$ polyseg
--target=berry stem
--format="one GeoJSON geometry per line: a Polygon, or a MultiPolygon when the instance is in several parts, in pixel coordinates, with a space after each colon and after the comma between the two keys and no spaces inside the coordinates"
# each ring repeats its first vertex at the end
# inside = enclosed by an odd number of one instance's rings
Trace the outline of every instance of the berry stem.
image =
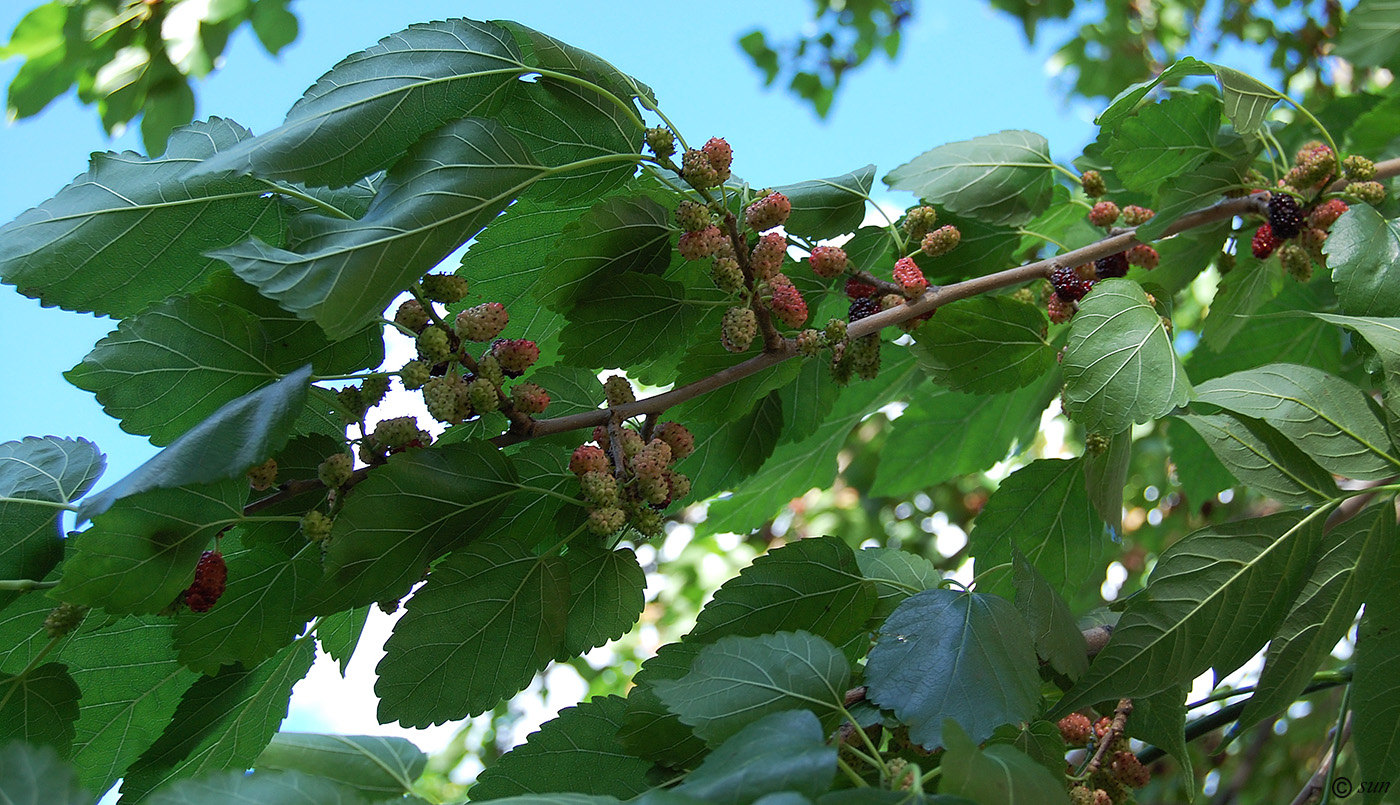
{"type": "Polygon", "coordinates": [[[26,592],[43,589],[50,589],[57,586],[60,582],[58,581],[44,581],[25,579],[4,579],[0,581],[0,591],[11,591],[26,592]]]}
{"type": "Polygon", "coordinates": [[[764,341],[764,353],[782,352],[785,340],[777,330],[767,307],[759,303],[755,285],[755,278],[749,256],[747,246],[740,233],[737,224],[737,218],[733,212],[726,212],[724,219],[725,228],[734,248],[735,254],[750,294],[750,305],[755,314],[755,318],[764,341]]]}
{"type": "Polygon", "coordinates": [[[291,187],[265,179],[253,177],[270,190],[278,194],[297,199],[313,206],[333,217],[344,220],[355,220],[353,216],[329,203],[291,187]]]}
{"type": "Polygon", "coordinates": [[[18,498],[0,496],[0,505],[12,503],[26,505],[33,505],[69,511],[77,511],[79,507],[75,504],[66,502],[49,501],[40,499],[18,498]]]}

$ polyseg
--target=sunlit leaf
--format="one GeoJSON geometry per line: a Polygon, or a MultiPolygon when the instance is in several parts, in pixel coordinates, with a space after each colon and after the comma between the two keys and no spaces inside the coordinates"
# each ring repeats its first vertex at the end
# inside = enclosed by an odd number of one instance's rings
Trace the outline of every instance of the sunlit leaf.
{"type": "MultiPolygon", "coordinates": [[[[11,579],[42,579],[63,558],[63,544],[59,526],[62,509],[43,503],[66,504],[84,495],[102,474],[106,464],[105,456],[87,439],[65,439],[49,436],[0,443],[0,577],[11,579]]],[[[21,595],[16,591],[0,591],[0,609],[21,595]]]]}
{"type": "Polygon", "coordinates": [[[398,797],[412,792],[413,785],[426,766],[427,756],[410,741],[401,737],[278,732],[252,765],[257,770],[275,770],[300,772],[344,784],[375,799],[398,797]]]}
{"type": "Polygon", "coordinates": [[[1323,248],[1336,287],[1342,313],[1357,316],[1381,316],[1393,314],[1400,309],[1400,231],[1395,222],[1386,220],[1370,206],[1359,204],[1350,208],[1332,227],[1323,248]]]}
{"type": "Polygon", "coordinates": [[[1050,203],[1055,169],[1045,138],[1032,132],[1012,130],[939,146],[894,169],[883,180],[893,190],[906,191],[953,211],[992,224],[1021,225],[1034,218],[1050,203]]]}

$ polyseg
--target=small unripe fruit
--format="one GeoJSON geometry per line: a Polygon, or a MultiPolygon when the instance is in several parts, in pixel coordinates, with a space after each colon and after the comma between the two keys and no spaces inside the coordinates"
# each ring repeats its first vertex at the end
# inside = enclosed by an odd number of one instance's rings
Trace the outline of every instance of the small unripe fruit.
{"type": "Polygon", "coordinates": [[[1150,772],[1131,751],[1120,751],[1114,754],[1109,766],[1109,771],[1117,781],[1132,788],[1141,788],[1146,786],[1151,780],[1150,772]]]}
{"type": "Polygon", "coordinates": [[[723,180],[704,151],[689,149],[682,154],[681,174],[682,178],[693,187],[699,190],[709,189],[718,186],[723,180]]]}
{"type": "Polygon", "coordinates": [[[881,361],[881,343],[878,334],[871,334],[850,341],[847,350],[847,355],[853,369],[861,379],[866,380],[874,379],[878,374],[881,361]]]}
{"type": "Polygon", "coordinates": [[[63,602],[49,612],[44,621],[43,626],[46,635],[51,639],[61,637],[71,632],[81,624],[89,610],[88,606],[63,602]]]}
{"type": "Polygon", "coordinates": [[[1305,283],[1311,279],[1313,271],[1312,262],[1305,248],[1297,244],[1287,243],[1279,247],[1277,251],[1282,265],[1286,272],[1296,280],[1305,283]]]}
{"type": "Polygon", "coordinates": [[[476,372],[477,377],[485,379],[499,388],[504,384],[505,373],[497,358],[492,354],[486,354],[479,360],[476,372]]]}
{"type": "Polygon", "coordinates": [[[586,501],[595,507],[604,508],[617,506],[619,502],[619,491],[618,484],[615,478],[610,472],[594,470],[585,473],[580,476],[581,490],[586,501]]]}
{"type": "Polygon", "coordinates": [[[1081,185],[1086,195],[1091,198],[1097,198],[1103,196],[1107,191],[1105,183],[1101,174],[1095,170],[1084,171],[1080,178],[1081,185]]]}
{"type": "Polygon", "coordinates": [[[636,401],[634,388],[628,379],[621,375],[611,375],[603,382],[607,406],[615,407],[631,403],[636,401]]]}
{"type": "Polygon", "coordinates": [[[497,302],[489,302],[462,311],[456,318],[454,328],[457,335],[464,340],[478,342],[488,341],[500,334],[508,324],[509,316],[504,306],[497,302]]]}
{"type": "Polygon", "coordinates": [[[818,354],[822,348],[825,340],[821,332],[811,328],[802,331],[796,338],[796,347],[799,354],[808,357],[818,354]]]}
{"type": "Polygon", "coordinates": [[[636,456],[644,448],[644,443],[639,433],[635,430],[628,428],[621,428],[619,438],[624,459],[629,460],[636,456]]]}
{"type": "Polygon", "coordinates": [[[956,226],[946,225],[928,233],[922,239],[920,247],[922,252],[932,257],[938,257],[950,252],[959,245],[961,237],[960,231],[956,226]]]}
{"type": "Polygon", "coordinates": [[[630,525],[645,537],[658,537],[665,533],[664,525],[666,520],[661,513],[649,507],[640,507],[633,512],[630,518],[630,525]]]}
{"type": "Polygon", "coordinates": [[[1137,227],[1149,220],[1154,216],[1155,212],[1150,209],[1135,205],[1128,205],[1122,209],[1120,220],[1123,225],[1127,227],[1137,227]]]}
{"type": "Polygon", "coordinates": [[[763,235],[755,246],[750,258],[750,265],[756,279],[761,281],[767,279],[777,273],[781,267],[787,246],[786,239],[782,234],[773,232],[763,235]]]}
{"type": "Polygon", "coordinates": [[[711,277],[717,287],[727,293],[736,293],[744,287],[744,279],[742,271],[736,259],[732,257],[715,258],[712,268],[711,277]]]}
{"type": "Polygon", "coordinates": [[[511,399],[516,410],[526,414],[533,415],[543,413],[550,401],[549,395],[537,384],[530,382],[518,382],[511,389],[511,399]]]}
{"type": "Polygon", "coordinates": [[[713,224],[709,210],[703,205],[693,201],[685,200],[678,205],[676,212],[676,220],[683,230],[687,232],[697,232],[705,229],[713,224]]]}
{"type": "Polygon", "coordinates": [[[1128,251],[1127,258],[1129,263],[1143,268],[1150,271],[1156,268],[1160,260],[1160,255],[1152,246],[1145,244],[1138,244],[1128,251]]]}
{"type": "MultiPolygon", "coordinates": [[[[899,259],[894,266],[893,273],[894,280],[902,289],[906,297],[915,298],[928,289],[929,285],[922,271],[912,258],[905,257],[899,259]]],[[[930,233],[931,237],[938,233],[930,233]]]]}
{"type": "Polygon", "coordinates": [[[762,232],[773,228],[785,223],[791,211],[791,203],[785,195],[774,192],[752,204],[745,210],[745,221],[749,228],[757,232],[762,232]]]}
{"type": "Polygon", "coordinates": [[[669,498],[672,502],[677,501],[689,496],[691,489],[691,482],[688,476],[673,471],[667,473],[667,479],[670,491],[669,498]]]}
{"type": "Polygon", "coordinates": [[[1057,725],[1061,735],[1066,744],[1073,747],[1082,747],[1088,743],[1092,729],[1092,724],[1088,718],[1080,713],[1071,713],[1059,721],[1057,725]]]}
{"type": "Polygon", "coordinates": [[[1330,228],[1336,221],[1343,214],[1349,209],[1347,204],[1340,199],[1331,199],[1319,205],[1311,211],[1308,217],[1309,226],[1326,230],[1330,228]]]}
{"type": "Polygon", "coordinates": [[[329,456],[319,464],[317,472],[318,478],[327,488],[334,489],[339,488],[349,481],[353,473],[353,459],[349,453],[336,453],[329,456]]]}
{"type": "Polygon", "coordinates": [[[361,384],[362,397],[367,407],[371,407],[381,402],[389,387],[389,376],[385,374],[374,374],[365,378],[361,384]]]}
{"type": "Polygon", "coordinates": [[[659,424],[654,432],[655,439],[659,439],[669,446],[672,457],[676,460],[684,459],[694,451],[694,437],[689,430],[679,423],[672,421],[667,421],[659,424]]]}
{"type": "Polygon", "coordinates": [[[416,417],[410,416],[401,416],[382,420],[376,424],[371,439],[378,445],[391,450],[396,450],[407,447],[416,442],[426,445],[431,438],[430,434],[420,429],[417,424],[416,417]]]}
{"type": "Polygon", "coordinates": [[[684,259],[691,260],[698,260],[715,254],[724,237],[720,229],[715,226],[709,226],[697,231],[690,231],[682,233],[678,242],[678,250],[684,259]]]}
{"type": "Polygon", "coordinates": [[[732,161],[732,148],[724,139],[712,136],[701,149],[722,182],[730,178],[732,161]]]}
{"type": "Polygon", "coordinates": [[[1052,323],[1061,324],[1070,320],[1074,314],[1073,302],[1062,300],[1058,294],[1051,294],[1047,301],[1047,314],[1049,319],[1052,323]]]}
{"type": "Polygon", "coordinates": [[[308,541],[315,542],[322,542],[330,536],[333,529],[333,520],[322,512],[313,509],[307,512],[301,519],[301,531],[308,541]]]}
{"type": "Polygon", "coordinates": [[[1114,202],[1105,200],[1094,204],[1089,214],[1089,220],[1095,226],[1106,228],[1112,226],[1118,219],[1120,215],[1119,207],[1114,202]]]}
{"type": "Polygon", "coordinates": [[[844,320],[833,318],[829,320],[824,329],[823,334],[828,344],[834,344],[844,340],[846,337],[848,322],[844,320]]]}
{"type": "Polygon", "coordinates": [[[348,424],[359,422],[365,415],[367,408],[363,402],[363,396],[358,386],[349,386],[336,391],[337,404],[341,411],[342,419],[348,424]]]}
{"type": "Polygon", "coordinates": [[[1385,185],[1377,181],[1364,181],[1362,182],[1353,182],[1346,187],[1345,192],[1359,201],[1374,206],[1378,205],[1384,201],[1386,194],[1385,185]]]}
{"type": "Polygon", "coordinates": [[[576,448],[571,457],[569,465],[570,471],[580,476],[590,472],[608,472],[610,468],[610,463],[606,454],[602,448],[585,444],[576,448]]]}
{"type": "Polygon", "coordinates": [[[815,274],[824,278],[831,278],[837,276],[845,271],[849,263],[848,256],[844,250],[838,247],[828,246],[817,246],[812,249],[808,259],[810,267],[815,274]]]}
{"type": "Polygon", "coordinates": [[[727,310],[722,321],[721,341],[725,349],[731,352],[738,353],[746,351],[749,347],[757,334],[757,323],[753,310],[746,307],[732,307],[727,310]]]}
{"type": "Polygon", "coordinates": [[[674,134],[667,128],[658,126],[646,129],[644,135],[646,146],[658,157],[664,158],[675,154],[675,141],[674,134]]]}
{"type": "Polygon", "coordinates": [[[491,354],[499,364],[505,376],[513,378],[521,375],[533,365],[538,360],[540,352],[536,343],[528,339],[509,339],[495,341],[491,348],[491,354]]]}
{"type": "Polygon", "coordinates": [[[406,389],[413,390],[421,388],[431,377],[431,367],[426,363],[420,360],[413,360],[405,364],[399,371],[400,379],[406,389]]]}
{"type": "Polygon", "coordinates": [[[501,402],[498,387],[485,378],[476,377],[467,385],[468,397],[472,409],[479,414],[491,413],[499,409],[501,402]]]}
{"type": "Polygon", "coordinates": [[[1369,159],[1360,155],[1354,154],[1345,158],[1342,163],[1343,176],[1350,181],[1368,181],[1374,178],[1376,171],[1374,163],[1369,159]]]}
{"type": "Polygon", "coordinates": [[[248,469],[246,474],[249,482],[250,488],[256,491],[264,491],[275,485],[278,471],[277,462],[270,458],[266,461],[248,469]]]}
{"type": "Polygon", "coordinates": [[[416,333],[421,333],[427,326],[430,320],[429,316],[416,299],[408,299],[401,303],[395,313],[394,319],[396,323],[416,333]]]}
{"type": "Polygon", "coordinates": [[[454,304],[467,296],[468,286],[466,278],[455,274],[428,274],[422,278],[421,285],[424,295],[433,301],[445,304],[454,304]]]}
{"type": "Polygon", "coordinates": [[[452,356],[452,350],[447,332],[438,327],[430,327],[418,336],[416,346],[419,358],[430,364],[435,365],[445,361],[452,356]]]}
{"type": "Polygon", "coordinates": [[[627,523],[627,515],[623,509],[616,507],[606,507],[596,509],[589,513],[587,520],[587,526],[592,533],[601,536],[608,536],[620,530],[627,523]]]}
{"type": "Polygon", "coordinates": [[[792,328],[800,327],[808,319],[808,309],[804,299],[796,287],[790,284],[777,284],[772,286],[772,297],[770,301],[770,308],[774,316],[786,326],[792,328]]]}
{"type": "Polygon", "coordinates": [[[910,209],[906,214],[902,226],[904,230],[911,240],[920,241],[934,226],[937,219],[937,211],[929,205],[910,209]]]}
{"type": "Polygon", "coordinates": [[[463,399],[466,395],[465,385],[460,376],[450,374],[433,378],[426,383],[422,391],[423,399],[429,414],[439,421],[446,423],[454,423],[463,420],[460,409],[463,399]]]}

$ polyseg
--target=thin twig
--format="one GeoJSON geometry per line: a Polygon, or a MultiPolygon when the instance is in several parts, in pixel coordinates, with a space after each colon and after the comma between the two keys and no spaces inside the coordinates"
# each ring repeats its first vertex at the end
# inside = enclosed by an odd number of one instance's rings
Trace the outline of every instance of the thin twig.
{"type": "Polygon", "coordinates": [[[1119,700],[1109,727],[1098,741],[1095,751],[1085,769],[1085,775],[1092,775],[1097,773],[1102,766],[1104,758],[1110,746],[1115,743],[1117,739],[1125,733],[1127,720],[1133,709],[1132,699],[1124,698],[1119,700]]]}
{"type": "Polygon", "coordinates": [[[1292,802],[1291,805],[1305,805],[1313,801],[1313,798],[1327,791],[1328,779],[1340,748],[1349,739],[1352,725],[1352,715],[1349,711],[1344,720],[1340,737],[1331,745],[1320,763],[1318,768],[1292,802]]]}

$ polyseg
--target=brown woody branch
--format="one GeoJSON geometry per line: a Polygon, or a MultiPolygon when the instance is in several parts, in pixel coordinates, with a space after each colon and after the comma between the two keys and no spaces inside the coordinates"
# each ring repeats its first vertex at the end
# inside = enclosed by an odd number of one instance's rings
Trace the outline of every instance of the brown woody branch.
{"type": "Polygon", "coordinates": [[[1095,751],[1085,770],[1085,774],[1092,775],[1099,771],[1109,747],[1121,736],[1125,734],[1127,720],[1133,709],[1132,699],[1124,698],[1119,700],[1109,727],[1098,741],[1095,751]]]}

